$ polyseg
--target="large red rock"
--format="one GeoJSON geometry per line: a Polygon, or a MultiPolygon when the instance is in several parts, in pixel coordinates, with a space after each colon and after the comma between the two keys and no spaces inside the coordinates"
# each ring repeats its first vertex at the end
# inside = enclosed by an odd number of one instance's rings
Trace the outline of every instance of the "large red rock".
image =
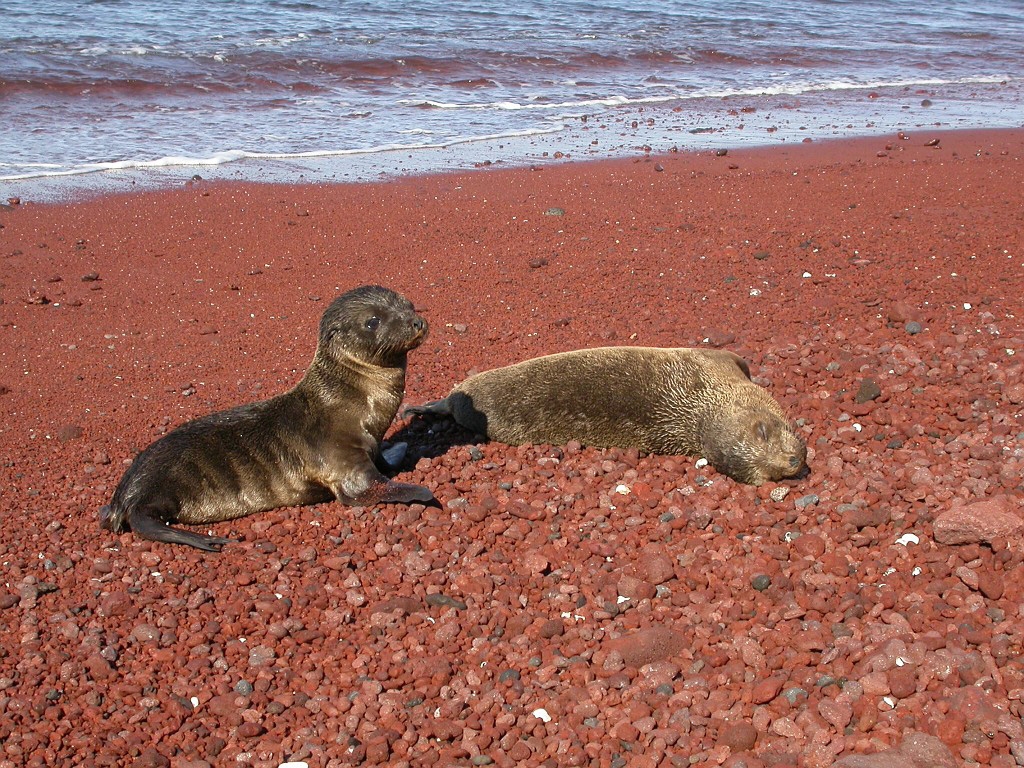
{"type": "Polygon", "coordinates": [[[1007,497],[998,497],[960,506],[955,506],[935,519],[933,526],[935,540],[940,543],[953,545],[979,543],[989,543],[998,538],[1010,538],[1024,531],[1024,519],[1020,515],[1021,506],[1020,501],[1015,502],[1007,497]]]}

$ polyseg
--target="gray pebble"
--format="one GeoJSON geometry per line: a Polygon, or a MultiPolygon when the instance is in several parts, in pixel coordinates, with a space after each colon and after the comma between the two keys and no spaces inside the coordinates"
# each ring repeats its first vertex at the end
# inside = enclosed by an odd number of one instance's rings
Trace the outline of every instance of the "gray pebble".
{"type": "Polygon", "coordinates": [[[762,574],[754,577],[751,582],[753,588],[758,591],[764,591],[771,586],[771,578],[767,575],[762,574]]]}
{"type": "Polygon", "coordinates": [[[905,330],[908,334],[915,335],[921,333],[923,329],[921,324],[916,321],[910,321],[905,324],[905,330]]]}
{"type": "Polygon", "coordinates": [[[794,687],[784,690],[781,694],[781,696],[789,701],[793,705],[797,704],[798,701],[808,698],[808,693],[805,689],[798,687],[794,687]]]}
{"type": "Polygon", "coordinates": [[[795,503],[796,508],[801,509],[818,504],[820,499],[816,494],[809,494],[797,499],[795,503]]]}
{"type": "Polygon", "coordinates": [[[253,684],[245,680],[241,680],[236,683],[235,688],[236,693],[245,696],[251,695],[254,689],[253,684]]]}

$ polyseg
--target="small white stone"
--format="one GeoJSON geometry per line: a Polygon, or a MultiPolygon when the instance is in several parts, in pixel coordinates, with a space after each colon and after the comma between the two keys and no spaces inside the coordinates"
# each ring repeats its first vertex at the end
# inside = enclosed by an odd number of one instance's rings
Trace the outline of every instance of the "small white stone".
{"type": "Polygon", "coordinates": [[[856,432],[860,432],[864,429],[862,425],[858,423],[854,423],[853,425],[852,423],[852,427],[856,432]]]}
{"type": "Polygon", "coordinates": [[[192,705],[193,709],[198,708],[200,701],[197,696],[194,696],[190,698],[190,702],[192,705]]]}
{"type": "Polygon", "coordinates": [[[882,699],[885,704],[887,704],[891,709],[895,709],[896,705],[896,699],[890,696],[886,696],[882,699]]]}
{"type": "Polygon", "coordinates": [[[620,605],[624,603],[630,602],[630,598],[620,595],[619,595],[616,602],[620,605]]]}
{"type": "Polygon", "coordinates": [[[896,667],[900,667],[905,666],[906,662],[906,660],[901,657],[897,657],[895,660],[896,667]]]}
{"type": "Polygon", "coordinates": [[[294,762],[287,762],[279,764],[279,768],[309,768],[308,763],[301,761],[296,761],[294,762]]]}
{"type": "Polygon", "coordinates": [[[964,302],[963,306],[964,310],[971,310],[973,306],[969,303],[964,302]]]}
{"type": "Polygon", "coordinates": [[[922,571],[922,569],[920,566],[916,566],[912,569],[911,574],[913,576],[917,576],[921,575],[922,571]]]}
{"type": "Polygon", "coordinates": [[[630,492],[630,488],[624,484],[620,484],[615,487],[615,493],[622,495],[628,495],[630,492]]]}
{"type": "Polygon", "coordinates": [[[552,718],[546,710],[542,708],[538,708],[532,712],[532,715],[546,723],[550,722],[552,718]]]}
{"type": "Polygon", "coordinates": [[[704,467],[708,466],[709,462],[706,458],[700,458],[694,463],[695,468],[700,469],[704,468],[704,467]]]}
{"type": "Polygon", "coordinates": [[[752,297],[757,297],[761,295],[761,291],[755,288],[750,290],[749,295],[752,297]]]}
{"type": "Polygon", "coordinates": [[[919,544],[920,540],[918,536],[912,533],[906,533],[895,540],[895,544],[906,546],[910,544],[919,544]]]}
{"type": "Polygon", "coordinates": [[[810,272],[805,271],[802,275],[803,278],[811,278],[812,276],[810,272]]]}

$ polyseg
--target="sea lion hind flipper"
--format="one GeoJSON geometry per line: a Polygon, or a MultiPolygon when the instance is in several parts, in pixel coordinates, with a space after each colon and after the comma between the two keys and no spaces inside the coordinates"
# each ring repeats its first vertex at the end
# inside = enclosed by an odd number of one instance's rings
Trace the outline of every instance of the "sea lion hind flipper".
{"type": "Polygon", "coordinates": [[[141,538],[173,544],[180,544],[211,552],[220,552],[224,545],[238,541],[234,539],[210,536],[180,529],[169,525],[154,510],[144,508],[132,511],[129,516],[129,524],[133,533],[141,538]]]}
{"type": "Polygon", "coordinates": [[[453,415],[449,398],[442,399],[428,402],[418,406],[408,406],[403,410],[402,415],[403,420],[411,415],[427,415],[439,417],[452,417],[453,415]]]}

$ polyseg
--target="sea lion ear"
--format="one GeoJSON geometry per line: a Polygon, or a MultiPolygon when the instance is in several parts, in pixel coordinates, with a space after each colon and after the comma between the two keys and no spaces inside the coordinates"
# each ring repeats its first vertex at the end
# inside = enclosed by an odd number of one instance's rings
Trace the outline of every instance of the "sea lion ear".
{"type": "Polygon", "coordinates": [[[759,437],[766,442],[769,440],[767,428],[766,424],[762,421],[758,421],[756,427],[756,432],[759,437]]]}

